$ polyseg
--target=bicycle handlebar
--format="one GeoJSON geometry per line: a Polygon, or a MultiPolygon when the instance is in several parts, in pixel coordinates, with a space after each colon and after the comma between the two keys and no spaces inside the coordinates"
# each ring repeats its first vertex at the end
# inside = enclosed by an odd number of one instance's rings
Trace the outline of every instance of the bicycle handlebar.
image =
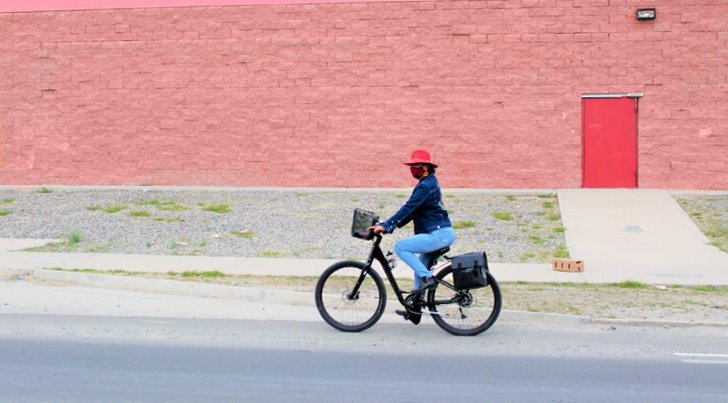
{"type": "Polygon", "coordinates": [[[371,230],[362,230],[364,231],[359,231],[354,234],[355,237],[366,240],[371,240],[375,238],[376,237],[381,237],[381,234],[378,234],[371,230]]]}

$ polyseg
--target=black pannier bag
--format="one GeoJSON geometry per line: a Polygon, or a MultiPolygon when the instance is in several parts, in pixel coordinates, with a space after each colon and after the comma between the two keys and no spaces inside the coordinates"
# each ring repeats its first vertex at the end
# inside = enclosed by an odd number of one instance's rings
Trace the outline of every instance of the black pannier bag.
{"type": "Polygon", "coordinates": [[[356,208],[354,211],[351,232],[352,236],[357,238],[364,239],[371,239],[370,232],[367,228],[377,223],[379,219],[378,215],[373,212],[356,208]]]}
{"type": "Polygon", "coordinates": [[[487,257],[485,252],[473,252],[453,257],[451,263],[455,290],[475,289],[484,287],[488,285],[486,272],[488,271],[487,257]]]}

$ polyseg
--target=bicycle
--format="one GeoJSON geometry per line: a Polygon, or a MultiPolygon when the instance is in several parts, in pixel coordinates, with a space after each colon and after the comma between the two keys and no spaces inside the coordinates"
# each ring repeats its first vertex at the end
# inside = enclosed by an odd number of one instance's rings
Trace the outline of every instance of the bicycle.
{"type": "Polygon", "coordinates": [[[357,237],[374,241],[366,262],[347,260],[333,264],[322,273],[317,283],[315,291],[316,306],[323,319],[334,328],[346,332],[360,332],[373,326],[383,315],[387,299],[384,282],[372,265],[375,260],[379,262],[400,303],[411,314],[417,314],[418,308],[422,310],[421,314],[431,316],[438,326],[453,335],[468,336],[478,335],[492,326],[498,318],[502,304],[501,292],[496,280],[488,270],[484,270],[487,281],[487,286],[480,288],[457,290],[454,285],[451,258],[445,255],[451,249],[447,247],[430,253],[430,262],[427,266],[434,274],[437,283],[435,287],[428,290],[426,298],[421,298],[421,294],[415,294],[401,290],[393,274],[393,265],[387,257],[392,255],[392,251],[385,255],[380,246],[382,235],[370,231],[358,233],[357,237]],[[440,256],[446,258],[443,263],[435,265],[440,256]]]}

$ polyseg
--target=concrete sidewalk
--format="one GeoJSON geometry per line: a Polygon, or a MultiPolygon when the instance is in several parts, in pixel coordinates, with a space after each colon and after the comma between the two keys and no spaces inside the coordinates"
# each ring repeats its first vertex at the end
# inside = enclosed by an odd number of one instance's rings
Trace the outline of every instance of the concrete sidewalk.
{"type": "MultiPolygon", "coordinates": [[[[634,280],[650,284],[728,285],[728,254],[712,247],[667,191],[628,189],[569,189],[558,191],[563,223],[566,228],[566,242],[572,258],[584,261],[585,271],[581,273],[568,273],[553,271],[550,264],[491,263],[491,270],[498,281],[601,283],[608,283],[634,280]]],[[[26,248],[45,244],[53,240],[0,239],[0,270],[26,271],[46,268],[112,270],[147,272],[220,271],[227,274],[247,274],[289,276],[317,276],[337,260],[316,259],[180,256],[21,252],[26,248]]],[[[401,264],[395,275],[410,278],[412,272],[401,264]]]]}
{"type": "Polygon", "coordinates": [[[570,189],[558,191],[558,198],[568,247],[571,257],[585,261],[585,270],[582,274],[588,283],[617,282],[629,279],[651,284],[674,284],[695,285],[699,284],[728,285],[728,254],[709,244],[706,238],[668,192],[664,190],[632,189],[570,189]]]}

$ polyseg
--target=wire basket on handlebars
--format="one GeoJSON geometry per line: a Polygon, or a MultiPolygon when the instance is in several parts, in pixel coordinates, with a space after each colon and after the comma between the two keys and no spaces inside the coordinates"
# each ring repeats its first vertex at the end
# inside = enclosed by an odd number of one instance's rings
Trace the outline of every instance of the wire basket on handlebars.
{"type": "Polygon", "coordinates": [[[351,232],[352,236],[361,239],[371,239],[372,233],[367,229],[371,226],[374,225],[379,221],[379,217],[376,213],[357,208],[354,211],[351,232]]]}

